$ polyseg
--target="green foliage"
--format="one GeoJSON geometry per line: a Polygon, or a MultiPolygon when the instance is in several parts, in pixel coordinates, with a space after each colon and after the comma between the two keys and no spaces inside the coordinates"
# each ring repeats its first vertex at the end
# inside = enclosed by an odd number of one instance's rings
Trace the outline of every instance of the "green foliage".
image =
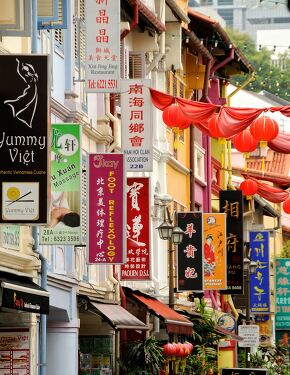
{"type": "Polygon", "coordinates": [[[287,240],[287,241],[284,245],[280,255],[279,257],[286,258],[290,258],[290,240],[287,240]]]}
{"type": "Polygon", "coordinates": [[[122,358],[119,362],[121,367],[124,371],[126,375],[158,375],[159,371],[163,364],[164,358],[163,360],[162,349],[155,338],[150,337],[144,341],[132,342],[127,345],[124,351],[122,358]]]}
{"type": "MultiPolygon", "coordinates": [[[[288,51],[279,55],[279,59],[283,59],[284,63],[284,68],[282,70],[272,65],[271,58],[271,51],[264,47],[258,50],[253,40],[248,34],[239,32],[235,30],[228,29],[227,32],[230,38],[233,42],[241,51],[254,68],[256,75],[256,80],[248,85],[246,89],[251,91],[258,92],[265,90],[286,100],[290,100],[289,88],[290,80],[290,56],[288,51]]],[[[235,77],[231,82],[239,87],[246,79],[242,75],[235,77]]]]}
{"type": "Polygon", "coordinates": [[[289,375],[290,369],[288,358],[287,351],[284,347],[278,345],[270,347],[259,347],[256,353],[250,355],[250,363],[251,367],[256,368],[263,368],[268,369],[270,375],[289,375]]]}

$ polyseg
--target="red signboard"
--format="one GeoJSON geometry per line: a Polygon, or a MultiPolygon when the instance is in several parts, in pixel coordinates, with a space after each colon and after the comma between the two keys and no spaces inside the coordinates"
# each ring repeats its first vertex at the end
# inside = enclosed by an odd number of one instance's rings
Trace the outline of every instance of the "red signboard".
{"type": "Polygon", "coordinates": [[[136,177],[132,178],[127,178],[127,260],[125,264],[121,266],[121,280],[146,280],[150,279],[150,230],[149,219],[150,215],[149,192],[149,178],[143,177],[141,178],[136,177]]]}

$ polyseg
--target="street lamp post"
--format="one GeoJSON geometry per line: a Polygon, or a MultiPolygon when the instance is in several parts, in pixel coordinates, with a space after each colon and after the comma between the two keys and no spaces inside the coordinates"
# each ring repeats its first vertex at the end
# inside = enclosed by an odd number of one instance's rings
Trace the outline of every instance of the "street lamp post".
{"type": "MultiPolygon", "coordinates": [[[[256,272],[257,264],[256,262],[251,260],[247,257],[245,258],[244,259],[244,270],[246,274],[246,286],[245,290],[247,299],[246,304],[246,325],[250,325],[250,279],[250,275],[255,273],[256,272]]],[[[249,368],[250,366],[250,347],[246,347],[246,367],[249,368]]]]}
{"type": "Polygon", "coordinates": [[[168,208],[164,206],[164,220],[162,224],[157,228],[160,238],[168,241],[169,263],[169,307],[174,308],[174,269],[173,260],[174,246],[180,244],[183,238],[184,232],[181,228],[175,225],[175,221],[173,222],[170,215],[168,208]]]}

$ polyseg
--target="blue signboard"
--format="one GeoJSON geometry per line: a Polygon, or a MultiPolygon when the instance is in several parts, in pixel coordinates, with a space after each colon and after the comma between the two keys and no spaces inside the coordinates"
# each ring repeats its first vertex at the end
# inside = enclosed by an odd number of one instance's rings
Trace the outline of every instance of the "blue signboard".
{"type": "Polygon", "coordinates": [[[270,312],[270,280],[269,257],[269,232],[265,231],[250,231],[250,242],[251,260],[255,261],[257,264],[256,272],[250,276],[250,309],[252,313],[257,313],[261,314],[270,312]]]}

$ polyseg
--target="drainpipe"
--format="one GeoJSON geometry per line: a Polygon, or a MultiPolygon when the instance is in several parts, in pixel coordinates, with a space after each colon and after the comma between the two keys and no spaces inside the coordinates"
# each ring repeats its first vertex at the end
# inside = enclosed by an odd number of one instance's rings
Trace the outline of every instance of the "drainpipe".
{"type": "Polygon", "coordinates": [[[211,64],[212,60],[208,59],[207,59],[206,63],[206,67],[204,80],[204,84],[202,92],[202,99],[201,97],[200,101],[203,102],[211,103],[211,101],[209,97],[208,96],[209,81],[210,77],[211,69],[211,64]]]}
{"type": "Polygon", "coordinates": [[[38,3],[37,5],[38,0],[32,0],[32,28],[31,47],[31,53],[33,54],[37,53],[37,21],[38,7],[38,3]]]}
{"type": "Polygon", "coordinates": [[[216,65],[214,66],[213,67],[211,71],[211,75],[212,75],[219,69],[224,66],[229,62],[233,60],[234,58],[235,49],[233,47],[230,52],[230,55],[222,61],[216,65]]]}
{"type": "Polygon", "coordinates": [[[109,147],[107,152],[109,153],[113,151],[117,146],[118,144],[119,132],[120,124],[120,120],[110,112],[110,94],[106,93],[105,96],[105,114],[113,124],[113,130],[114,140],[112,144],[109,147]]]}
{"type": "Polygon", "coordinates": [[[133,19],[131,24],[130,25],[130,29],[128,30],[124,30],[121,34],[121,40],[122,40],[134,29],[137,24],[138,26],[139,16],[138,2],[139,1],[135,0],[133,4],[133,19]]]}
{"type": "MultiPolygon", "coordinates": [[[[47,317],[45,314],[41,314],[40,321],[40,342],[39,365],[39,375],[46,375],[47,364],[47,360],[46,356],[47,352],[46,346],[47,338],[47,317]]],[[[38,230],[37,226],[32,226],[32,235],[34,242],[32,249],[38,256],[41,262],[41,286],[43,289],[47,289],[47,261],[45,257],[38,251],[38,230]]]]}

